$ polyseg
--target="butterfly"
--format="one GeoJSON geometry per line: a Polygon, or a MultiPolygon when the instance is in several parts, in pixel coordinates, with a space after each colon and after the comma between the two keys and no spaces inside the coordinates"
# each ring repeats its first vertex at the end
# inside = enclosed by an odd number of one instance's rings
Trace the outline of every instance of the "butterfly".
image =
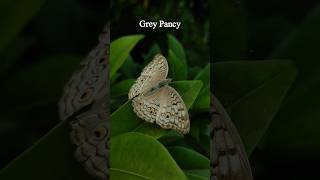
{"type": "Polygon", "coordinates": [[[167,79],[168,72],[169,68],[168,63],[165,57],[158,53],[149,64],[142,70],[141,75],[137,79],[130,89],[128,94],[128,98],[132,101],[133,110],[138,117],[150,123],[156,123],[161,127],[165,129],[173,129],[183,134],[188,133],[190,128],[190,124],[188,112],[183,100],[179,94],[175,89],[168,85],[172,79],[167,79]]]}
{"type": "Polygon", "coordinates": [[[108,145],[109,129],[108,119],[109,115],[109,110],[107,102],[109,94],[109,55],[110,33],[110,27],[108,23],[99,37],[99,43],[80,64],[80,68],[74,73],[66,84],[64,88],[63,94],[59,102],[59,115],[62,120],[70,120],[71,131],[70,134],[70,140],[76,147],[74,154],[75,158],[84,165],[87,172],[97,179],[106,180],[109,178],[108,166],[108,155],[109,149],[108,145]]]}
{"type": "Polygon", "coordinates": [[[223,107],[214,95],[212,95],[212,117],[211,115],[212,120],[211,143],[211,180],[253,180],[250,166],[245,149],[236,128],[227,113],[223,107]]]}

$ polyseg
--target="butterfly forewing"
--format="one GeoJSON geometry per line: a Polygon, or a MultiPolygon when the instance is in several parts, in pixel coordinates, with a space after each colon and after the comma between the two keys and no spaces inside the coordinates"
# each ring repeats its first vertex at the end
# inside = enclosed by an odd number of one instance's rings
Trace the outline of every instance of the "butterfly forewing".
{"type": "Polygon", "coordinates": [[[131,99],[148,90],[154,86],[162,80],[166,79],[168,72],[168,64],[166,60],[162,55],[158,54],[157,54],[149,64],[142,70],[141,74],[130,89],[128,95],[129,99],[131,99]]]}
{"type": "Polygon", "coordinates": [[[243,145],[240,137],[234,125],[226,112],[222,106],[216,98],[212,95],[212,120],[211,145],[211,180],[252,180],[252,175],[250,165],[247,156],[246,152],[243,145]]]}
{"type": "Polygon", "coordinates": [[[76,112],[89,105],[106,94],[107,85],[108,69],[107,71],[108,56],[109,32],[107,29],[110,27],[107,25],[102,35],[101,35],[99,44],[90,52],[86,59],[81,62],[79,70],[75,72],[65,86],[62,98],[60,99],[59,106],[59,112],[60,118],[64,120],[71,116],[76,112]]]}

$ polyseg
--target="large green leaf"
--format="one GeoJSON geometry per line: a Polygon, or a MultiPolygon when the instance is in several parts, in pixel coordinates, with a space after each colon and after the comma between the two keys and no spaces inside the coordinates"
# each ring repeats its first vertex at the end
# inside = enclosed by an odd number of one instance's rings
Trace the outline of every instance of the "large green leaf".
{"type": "Polygon", "coordinates": [[[115,74],[116,72],[122,65],[128,57],[131,51],[140,40],[144,38],[144,35],[131,35],[129,36],[125,36],[118,39],[112,42],[110,48],[110,77],[112,78],[115,74]]]}
{"type": "Polygon", "coordinates": [[[193,170],[198,169],[196,170],[205,169],[209,169],[210,167],[210,160],[206,157],[199,153],[195,151],[194,150],[179,146],[175,146],[173,147],[169,147],[167,148],[174,159],[175,159],[179,166],[180,167],[184,170],[193,170]]]}
{"type": "Polygon", "coordinates": [[[110,142],[110,178],[114,180],[121,180],[125,179],[136,180],[155,180],[160,179],[185,180],[187,179],[183,172],[176,163],[164,146],[159,142],[155,139],[150,136],[137,133],[131,132],[112,138],[110,142]]]}
{"type": "Polygon", "coordinates": [[[22,29],[31,19],[39,10],[46,0],[2,0],[0,3],[0,55],[3,51],[14,38],[19,34],[22,29]]]}
{"type": "Polygon", "coordinates": [[[209,110],[210,102],[210,64],[207,64],[202,71],[201,70],[195,78],[195,80],[200,80],[202,81],[204,85],[201,90],[200,94],[197,98],[193,106],[193,109],[200,110],[205,110],[205,111],[209,110]]]}
{"type": "Polygon", "coordinates": [[[290,34],[286,37],[280,45],[276,47],[271,57],[289,58],[293,60],[297,65],[299,69],[299,74],[295,83],[287,99],[277,115],[275,120],[271,125],[265,140],[266,149],[274,151],[281,151],[293,153],[303,153],[306,155],[319,154],[320,142],[318,137],[320,136],[320,124],[319,120],[320,116],[320,108],[319,104],[320,98],[319,91],[320,93],[320,60],[319,42],[320,40],[320,26],[319,22],[320,14],[320,4],[318,3],[307,15],[300,25],[290,34]]]}
{"type": "Polygon", "coordinates": [[[121,67],[121,73],[123,73],[124,74],[126,78],[135,78],[139,73],[139,64],[136,63],[131,55],[129,55],[127,59],[121,67]]]}
{"type": "Polygon", "coordinates": [[[88,180],[93,179],[86,173],[81,165],[75,159],[73,155],[75,148],[71,144],[69,140],[69,131],[68,123],[62,122],[53,129],[38,142],[36,144],[26,151],[13,161],[5,168],[0,172],[0,180],[18,180],[25,179],[40,180],[45,178],[49,180],[66,179],[88,180]]]}
{"type": "Polygon", "coordinates": [[[208,169],[206,172],[202,171],[198,172],[200,171],[194,172],[196,171],[184,171],[185,175],[187,176],[188,180],[207,180],[209,179],[207,174],[209,174],[210,177],[210,173],[208,169]]]}
{"type": "Polygon", "coordinates": [[[173,54],[175,54],[178,59],[182,61],[185,65],[187,64],[186,61],[187,63],[186,59],[186,55],[184,49],[182,45],[173,35],[169,34],[167,35],[168,37],[168,49],[171,50],[172,50],[173,54]]]}
{"type": "Polygon", "coordinates": [[[187,67],[185,63],[180,59],[176,55],[173,51],[169,49],[168,63],[170,68],[169,69],[169,76],[175,80],[186,80],[187,78],[187,67]]]}
{"type": "MultiPolygon", "coordinates": [[[[112,113],[111,118],[111,136],[115,136],[123,133],[135,130],[138,128],[141,133],[141,129],[147,129],[142,127],[141,128],[141,124],[146,122],[141,120],[137,117],[133,111],[133,107],[131,105],[131,101],[127,101],[127,102],[114,112],[112,113]]],[[[202,86],[202,82],[198,80],[195,80],[191,81],[179,81],[171,83],[170,85],[176,89],[183,99],[188,109],[189,108],[190,108],[193,103],[198,95],[202,86]]],[[[159,136],[159,134],[156,135],[159,136]]],[[[147,126],[149,125],[144,125],[147,126]]]]}
{"type": "Polygon", "coordinates": [[[217,96],[222,102],[227,109],[239,132],[249,153],[252,151],[266,131],[270,123],[278,111],[283,100],[286,95],[288,90],[295,79],[297,68],[289,61],[269,60],[255,62],[245,61],[218,63],[214,64],[214,91],[217,96]]]}
{"type": "Polygon", "coordinates": [[[112,85],[111,91],[111,95],[112,97],[116,97],[123,96],[128,94],[129,90],[135,81],[134,79],[128,79],[124,80],[115,84],[116,85],[112,85]]]}

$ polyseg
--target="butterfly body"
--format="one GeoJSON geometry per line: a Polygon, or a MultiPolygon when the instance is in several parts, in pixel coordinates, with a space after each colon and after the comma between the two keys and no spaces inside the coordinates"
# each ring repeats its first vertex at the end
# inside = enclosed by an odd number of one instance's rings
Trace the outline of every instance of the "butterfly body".
{"type": "Polygon", "coordinates": [[[167,79],[168,69],[168,64],[166,60],[162,55],[158,54],[154,58],[143,70],[141,74],[131,88],[128,95],[129,99],[133,99],[132,100],[133,111],[142,119],[148,122],[157,124],[161,127],[167,129],[174,129],[183,134],[189,133],[190,125],[188,111],[181,97],[177,91],[169,85],[172,79],[167,79]]]}

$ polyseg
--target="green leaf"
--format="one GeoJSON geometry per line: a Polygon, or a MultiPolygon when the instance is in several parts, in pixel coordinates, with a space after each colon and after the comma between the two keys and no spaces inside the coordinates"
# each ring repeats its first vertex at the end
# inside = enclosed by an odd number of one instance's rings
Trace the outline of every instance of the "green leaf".
{"type": "Polygon", "coordinates": [[[135,133],[131,132],[133,133],[128,133],[112,138],[110,142],[110,178],[115,180],[132,179],[142,180],[144,179],[148,180],[152,179],[156,180],[164,179],[185,180],[187,179],[183,172],[176,163],[164,146],[155,139],[149,136],[139,133],[135,133]]]}
{"type": "Polygon", "coordinates": [[[40,180],[44,178],[50,180],[64,179],[93,180],[84,170],[80,163],[75,160],[73,153],[75,149],[71,144],[69,138],[69,132],[70,130],[67,122],[63,121],[48,133],[38,142],[22,154],[8,165],[7,167],[0,171],[0,180],[18,180],[25,179],[40,180]]]}
{"type": "Polygon", "coordinates": [[[135,80],[133,79],[128,79],[124,80],[115,84],[116,85],[112,85],[111,92],[111,96],[113,97],[117,97],[127,95],[132,85],[134,84],[135,80]]]}
{"type": "Polygon", "coordinates": [[[175,80],[186,80],[187,78],[187,67],[185,63],[175,55],[173,51],[169,49],[168,64],[169,62],[169,76],[175,80]]]}
{"type": "Polygon", "coordinates": [[[129,55],[127,59],[124,63],[121,68],[121,72],[128,78],[134,78],[139,74],[138,69],[139,71],[139,66],[133,59],[131,55],[129,55]]]}
{"type": "Polygon", "coordinates": [[[182,45],[173,35],[169,34],[167,35],[168,37],[168,49],[171,50],[172,50],[173,54],[175,54],[178,59],[182,61],[185,66],[187,64],[186,59],[186,55],[184,49],[182,45]]]}
{"type": "Polygon", "coordinates": [[[204,177],[197,174],[193,172],[184,171],[185,175],[187,176],[188,180],[208,180],[209,178],[204,177]]]}
{"type": "Polygon", "coordinates": [[[110,48],[110,77],[112,78],[128,57],[131,51],[140,40],[144,38],[144,35],[132,35],[128,36],[125,36],[118,39],[112,42],[110,48]]]}
{"type": "Polygon", "coordinates": [[[257,62],[245,61],[218,63],[214,64],[214,87],[216,87],[214,90],[216,95],[227,109],[239,132],[250,155],[253,150],[266,131],[270,123],[278,111],[283,100],[286,95],[288,90],[295,79],[297,71],[295,66],[289,61],[269,60],[267,61],[255,61],[257,62]]]}
{"type": "Polygon", "coordinates": [[[209,169],[210,167],[210,160],[206,157],[199,153],[195,151],[194,150],[179,146],[174,146],[176,147],[169,147],[167,148],[170,153],[175,160],[178,164],[183,170],[192,170],[199,169],[197,170],[204,169],[209,169]]]}
{"type": "Polygon", "coordinates": [[[319,120],[320,116],[320,108],[319,104],[320,98],[319,91],[320,93],[320,70],[320,55],[318,45],[319,47],[320,35],[320,26],[319,22],[320,14],[320,4],[318,3],[314,8],[310,10],[299,26],[290,34],[286,37],[280,45],[276,47],[271,57],[291,58],[296,64],[298,66],[299,72],[297,79],[286,100],[276,117],[274,122],[272,123],[265,139],[265,148],[270,151],[279,152],[289,152],[293,154],[302,154],[310,156],[312,154],[318,155],[320,146],[319,138],[320,134],[319,130],[320,126],[319,120]]]}
{"type": "Polygon", "coordinates": [[[197,75],[194,79],[196,80],[200,80],[204,83],[206,83],[204,87],[210,86],[210,64],[207,64],[197,75]]]}
{"type": "Polygon", "coordinates": [[[196,67],[188,67],[188,79],[194,79],[200,72],[201,70],[202,72],[202,68],[198,66],[194,66],[196,67]]]}
{"type": "MultiPolygon", "coordinates": [[[[141,126],[148,126],[147,123],[142,120],[141,121],[133,111],[133,107],[131,105],[131,101],[127,101],[127,102],[114,112],[112,113],[111,118],[110,124],[111,126],[111,137],[127,132],[136,130],[139,126],[139,130],[141,133],[141,129],[146,129],[141,126]],[[145,125],[141,125],[142,123],[146,123],[145,125]]],[[[193,103],[198,95],[202,86],[202,82],[197,80],[192,80],[194,81],[179,81],[171,83],[170,85],[176,89],[183,99],[188,109],[189,108],[190,108],[193,103]]],[[[165,134],[165,131],[160,130],[160,132],[164,132],[165,134]]],[[[156,135],[159,136],[159,134],[156,135]]],[[[159,128],[161,127],[156,127],[159,128]]]]}
{"type": "Polygon", "coordinates": [[[0,54],[2,54],[4,50],[8,45],[8,44],[14,40],[23,28],[32,18],[39,10],[41,7],[46,1],[47,0],[2,0],[0,3],[0,54]],[[20,13],[23,12],[23,14],[20,13]]]}
{"type": "Polygon", "coordinates": [[[194,109],[202,111],[206,111],[209,110],[210,104],[210,64],[207,64],[203,70],[195,77],[195,80],[200,80],[202,81],[204,85],[202,89],[201,90],[200,94],[197,98],[193,106],[193,110],[194,109]]]}
{"type": "Polygon", "coordinates": [[[247,51],[248,37],[248,33],[247,12],[245,4],[246,4],[245,0],[230,1],[222,0],[211,1],[210,8],[211,8],[210,13],[211,12],[210,24],[211,34],[211,51],[214,55],[215,61],[220,61],[234,59],[242,59],[246,57],[247,51]]]}
{"type": "Polygon", "coordinates": [[[150,61],[156,54],[161,53],[161,49],[159,45],[156,43],[152,45],[147,54],[143,55],[144,62],[145,66],[149,61],[150,63],[150,61]]]}
{"type": "Polygon", "coordinates": [[[206,180],[210,179],[210,169],[204,169],[202,170],[184,170],[184,173],[187,175],[188,179],[189,180],[206,180]]]}
{"type": "Polygon", "coordinates": [[[133,111],[133,109],[131,105],[131,101],[128,101],[120,107],[114,112],[112,113],[110,123],[110,135],[111,137],[122,134],[122,133],[129,132],[133,130],[139,126],[142,122],[133,111]]]}

